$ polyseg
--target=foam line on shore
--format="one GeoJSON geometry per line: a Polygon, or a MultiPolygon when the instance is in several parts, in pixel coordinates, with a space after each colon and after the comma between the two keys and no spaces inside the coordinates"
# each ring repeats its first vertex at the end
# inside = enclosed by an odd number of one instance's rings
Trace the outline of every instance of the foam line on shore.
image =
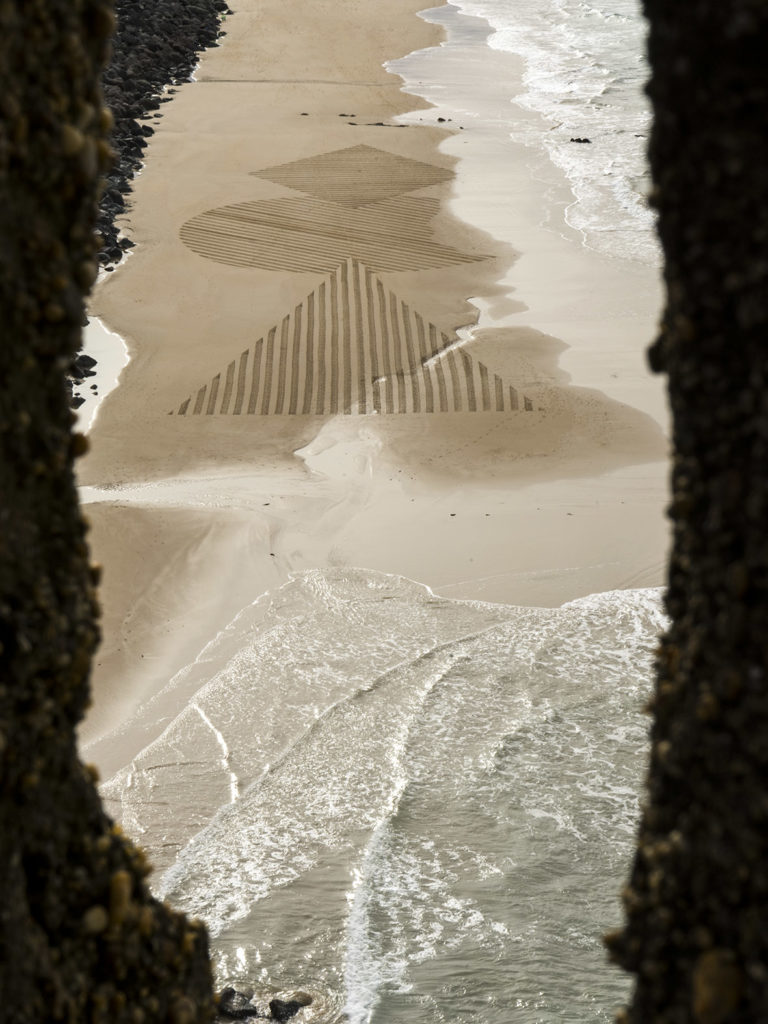
{"type": "Polygon", "coordinates": [[[89,322],[83,331],[83,342],[82,353],[96,360],[94,376],[86,378],[77,391],[85,400],[76,411],[78,429],[85,433],[89,432],[93,427],[102,403],[108,394],[117,388],[121,372],[129,362],[128,349],[123,338],[116,332],[111,330],[97,317],[89,316],[89,322]]]}
{"type": "Polygon", "coordinates": [[[225,771],[229,774],[230,780],[230,802],[235,803],[239,798],[239,781],[237,775],[232,769],[230,761],[230,750],[221,731],[214,725],[206,713],[202,709],[197,701],[193,701],[190,706],[199,714],[201,718],[213,733],[222,752],[221,764],[225,771]]]}

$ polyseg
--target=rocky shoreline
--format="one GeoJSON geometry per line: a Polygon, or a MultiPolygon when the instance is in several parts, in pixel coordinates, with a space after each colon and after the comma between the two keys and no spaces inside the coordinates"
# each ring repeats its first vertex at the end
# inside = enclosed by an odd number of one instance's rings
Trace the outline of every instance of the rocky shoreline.
{"type": "Polygon", "coordinates": [[[221,33],[221,17],[231,13],[225,0],[116,0],[117,25],[112,44],[112,55],[102,77],[105,104],[111,110],[114,120],[111,143],[116,155],[115,164],[108,174],[100,205],[98,229],[103,241],[99,254],[100,263],[108,269],[122,258],[125,250],[134,243],[120,236],[114,220],[126,210],[126,198],[131,190],[131,181],[140,168],[147,139],[154,131],[150,121],[160,117],[160,105],[169,100],[174,86],[189,80],[201,51],[216,45],[221,33]]]}
{"type": "MultiPolygon", "coordinates": [[[[202,51],[218,44],[222,18],[231,13],[225,0],[116,0],[115,11],[117,19],[110,60],[102,75],[104,101],[114,120],[110,141],[115,154],[114,164],[107,174],[99,205],[98,230],[101,240],[98,258],[102,268],[110,273],[134,243],[120,232],[115,221],[125,212],[133,178],[140,169],[147,139],[155,132],[150,122],[161,117],[160,106],[171,98],[175,86],[188,81],[202,51]]],[[[93,358],[81,353],[73,363],[66,379],[72,408],[78,408],[85,400],[80,392],[87,378],[95,375],[93,358]]]]}

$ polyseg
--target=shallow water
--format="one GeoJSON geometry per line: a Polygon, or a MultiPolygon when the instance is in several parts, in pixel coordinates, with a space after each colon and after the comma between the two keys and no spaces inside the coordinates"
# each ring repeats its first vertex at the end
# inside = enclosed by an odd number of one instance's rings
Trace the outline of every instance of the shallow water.
{"type": "MultiPolygon", "coordinates": [[[[597,595],[551,610],[443,600],[411,581],[361,570],[320,570],[301,574],[241,614],[226,636],[227,658],[157,741],[105,787],[105,794],[165,869],[155,882],[157,893],[209,922],[218,979],[262,994],[299,986],[316,996],[302,1019],[329,1022],[448,1021],[490,1024],[514,1019],[529,1022],[607,1020],[627,989],[623,978],[606,965],[598,936],[619,921],[618,894],[630,854],[647,736],[642,708],[649,686],[651,650],[663,622],[658,591],[626,591],[597,595]]],[[[216,665],[215,644],[207,663],[216,665]]]]}
{"type": "Polygon", "coordinates": [[[75,389],[76,393],[85,400],[76,411],[78,428],[84,432],[88,432],[95,422],[100,404],[117,385],[119,376],[128,361],[128,353],[123,339],[104,325],[97,317],[89,316],[89,322],[83,332],[82,351],[96,361],[92,377],[85,378],[83,385],[75,389]]]}
{"type": "MultiPolygon", "coordinates": [[[[646,57],[646,26],[637,0],[455,0],[446,6],[425,10],[421,16],[444,27],[449,35],[444,47],[462,49],[462,63],[468,62],[467,45],[476,48],[477,58],[469,62],[474,78],[473,87],[465,91],[464,98],[477,97],[478,108],[462,103],[462,113],[487,130],[502,133],[534,152],[543,152],[566,177],[573,197],[564,214],[567,222],[586,246],[606,255],[657,266],[660,260],[654,217],[646,202],[650,181],[646,155],[651,109],[643,89],[649,73],[646,57]],[[487,54],[487,48],[523,59],[522,90],[516,87],[517,72],[505,76],[503,66],[487,54]],[[485,19],[487,31],[477,19],[485,19]]],[[[438,104],[445,89],[451,90],[460,71],[449,62],[429,64],[439,77],[441,66],[451,77],[444,82],[434,78],[421,83],[422,63],[417,54],[387,65],[405,78],[410,91],[422,92],[438,104]]]]}

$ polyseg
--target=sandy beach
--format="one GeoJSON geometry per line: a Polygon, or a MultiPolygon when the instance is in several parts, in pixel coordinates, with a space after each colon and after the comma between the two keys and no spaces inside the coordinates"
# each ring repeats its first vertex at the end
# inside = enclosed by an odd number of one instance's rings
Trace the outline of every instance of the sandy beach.
{"type": "MultiPolygon", "coordinates": [[[[541,225],[542,183],[512,146],[499,146],[457,113],[432,107],[383,67],[384,62],[439,46],[444,29],[417,16],[418,1],[302,3],[291,0],[238,0],[220,47],[204,54],[195,81],[181,88],[158,120],[123,228],[138,245],[130,259],[96,288],[90,311],[125,340],[131,360],[99,411],[79,474],[95,559],[103,565],[103,643],[94,668],[94,704],[80,734],[85,753],[108,776],[131,760],[152,733],[121,727],[247,605],[304,569],[356,567],[403,575],[451,598],[552,607],[591,592],[662,584],[665,551],[666,415],[660,382],[647,372],[642,351],[654,332],[659,288],[655,271],[586,252],[566,230],[541,225]]],[[[552,168],[546,190],[567,189],[552,168]]]]}

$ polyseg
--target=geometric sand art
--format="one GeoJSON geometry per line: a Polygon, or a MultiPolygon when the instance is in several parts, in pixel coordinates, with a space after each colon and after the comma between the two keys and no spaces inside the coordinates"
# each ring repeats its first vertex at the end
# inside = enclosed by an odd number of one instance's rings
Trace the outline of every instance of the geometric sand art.
{"type": "Polygon", "coordinates": [[[250,173],[255,176],[313,196],[345,206],[355,207],[388,199],[453,178],[453,172],[437,166],[397,155],[387,151],[364,145],[358,145],[250,173]]]}
{"type": "Polygon", "coordinates": [[[321,281],[308,297],[254,343],[242,351],[173,411],[177,415],[310,415],[379,413],[492,412],[531,411],[532,403],[471,357],[382,283],[376,273],[356,259],[347,259],[321,281]]]}
{"type": "Polygon", "coordinates": [[[346,258],[357,258],[380,272],[416,271],[484,260],[432,241],[429,224],[439,209],[439,202],[431,197],[406,194],[452,178],[452,171],[362,144],[258,171],[251,174],[305,195],[240,203],[208,210],[188,220],[180,229],[180,239],[197,254],[227,265],[297,272],[329,272],[346,258]]]}
{"type": "Polygon", "coordinates": [[[484,259],[434,242],[430,225],[440,205],[434,197],[408,194],[453,178],[452,171],[361,144],[251,173],[294,192],[274,199],[244,202],[205,211],[182,224],[181,241],[198,256],[234,267],[321,274],[324,278],[306,297],[254,343],[238,350],[224,367],[172,410],[171,415],[301,415],[532,411],[532,403],[398,297],[377,275],[448,267],[484,259]]]}
{"type": "Polygon", "coordinates": [[[348,257],[353,257],[382,272],[412,271],[463,264],[481,259],[430,241],[427,226],[438,210],[438,201],[428,197],[400,196],[360,208],[349,208],[314,198],[288,196],[280,199],[246,202],[209,210],[187,221],[180,230],[180,238],[194,253],[230,266],[301,272],[328,272],[348,257]]]}

